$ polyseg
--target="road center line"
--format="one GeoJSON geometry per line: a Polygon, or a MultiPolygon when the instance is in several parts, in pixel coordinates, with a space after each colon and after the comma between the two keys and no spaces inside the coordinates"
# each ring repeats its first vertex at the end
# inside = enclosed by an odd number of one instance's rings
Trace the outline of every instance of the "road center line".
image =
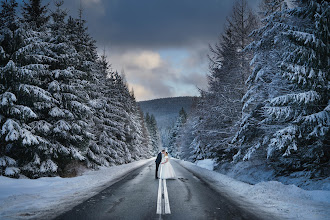
{"type": "Polygon", "coordinates": [[[164,178],[163,182],[164,188],[164,195],[165,203],[164,201],[165,205],[165,214],[171,214],[169,202],[168,193],[167,188],[166,181],[164,178]]]}
{"type": "Polygon", "coordinates": [[[156,214],[162,214],[162,208],[161,204],[162,196],[162,182],[160,178],[159,181],[158,194],[157,205],[157,209],[156,214]]]}
{"type": "MultiPolygon", "coordinates": [[[[157,209],[156,214],[163,214],[162,211],[163,210],[162,205],[162,190],[164,194],[164,203],[165,209],[164,214],[171,214],[169,200],[168,196],[168,192],[167,188],[166,181],[167,180],[163,179],[163,187],[162,186],[162,179],[159,179],[158,195],[157,202],[157,209]],[[163,188],[163,190],[161,189],[163,188]]],[[[162,168],[161,166],[160,173],[162,172],[162,168]]]]}

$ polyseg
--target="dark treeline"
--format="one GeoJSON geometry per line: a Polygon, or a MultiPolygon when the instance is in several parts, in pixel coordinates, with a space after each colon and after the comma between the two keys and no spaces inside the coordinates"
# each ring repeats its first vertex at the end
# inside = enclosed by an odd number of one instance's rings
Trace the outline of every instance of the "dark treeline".
{"type": "Polygon", "coordinates": [[[159,131],[157,124],[157,122],[154,115],[147,112],[145,116],[145,120],[146,126],[150,136],[151,140],[150,140],[153,150],[153,152],[157,152],[160,150],[162,143],[161,145],[161,141],[159,131]]]}
{"type": "Polygon", "coordinates": [[[0,175],[16,177],[22,174],[32,178],[36,178],[41,176],[68,175],[69,168],[81,165],[94,168],[98,166],[107,166],[126,163],[143,158],[150,157],[153,153],[153,145],[141,111],[136,103],[133,92],[129,91],[124,78],[110,67],[104,54],[99,57],[96,50],[95,40],[89,35],[81,9],[78,18],[68,17],[66,10],[62,8],[63,1],[55,1],[56,9],[52,12],[39,0],[32,0],[26,1],[21,9],[22,13],[18,14],[18,3],[14,0],[2,0],[0,18],[0,154],[0,175]]]}
{"type": "Polygon", "coordinates": [[[258,14],[254,13],[249,7],[246,0],[238,0],[235,4],[217,44],[210,47],[210,60],[208,80],[208,88],[201,92],[201,96],[197,104],[180,131],[177,147],[180,145],[178,156],[193,161],[209,158],[217,159],[219,172],[232,168],[238,163],[245,163],[254,166],[259,166],[273,169],[273,177],[293,174],[312,178],[325,177],[329,176],[330,141],[329,129],[330,121],[329,82],[329,5],[328,1],[304,0],[292,1],[292,7],[289,8],[284,0],[261,0],[258,14]]]}

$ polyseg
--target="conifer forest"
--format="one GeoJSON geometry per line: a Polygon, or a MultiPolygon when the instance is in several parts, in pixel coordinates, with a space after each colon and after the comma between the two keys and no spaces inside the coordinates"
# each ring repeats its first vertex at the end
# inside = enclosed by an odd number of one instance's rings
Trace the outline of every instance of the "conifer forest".
{"type": "Polygon", "coordinates": [[[18,11],[18,4],[15,0],[1,1],[0,52],[0,169],[1,175],[16,177],[21,173],[31,178],[59,175],[70,175],[70,167],[79,164],[92,168],[99,166],[107,166],[123,164],[142,158],[149,158],[154,152],[152,140],[142,114],[136,102],[133,91],[129,90],[124,76],[112,69],[105,56],[97,54],[95,41],[88,32],[88,28],[81,12],[78,18],[68,17],[66,10],[62,7],[63,1],[55,1],[56,10],[50,11],[47,5],[39,0],[25,1],[20,15],[18,11]]]}
{"type": "Polygon", "coordinates": [[[329,128],[330,124],[329,41],[329,16],[329,1],[295,1],[295,7],[289,8],[285,0],[264,0],[259,4],[260,12],[255,14],[244,0],[236,3],[216,44],[210,45],[209,60],[208,85],[207,89],[201,90],[198,100],[186,120],[180,115],[177,125],[173,129],[174,135],[170,136],[172,143],[168,145],[177,157],[194,162],[208,158],[212,158],[217,161],[220,172],[225,172],[232,169],[233,164],[244,163],[249,167],[270,168],[274,173],[272,177],[293,175],[311,178],[325,178],[330,176],[330,141],[329,128]]]}
{"type": "Polygon", "coordinates": [[[112,219],[237,220],[329,220],[330,208],[330,0],[78,0],[0,0],[0,220],[44,219],[65,220],[78,219],[105,220],[112,219]]]}
{"type": "Polygon", "coordinates": [[[105,54],[98,54],[95,40],[90,34],[81,9],[78,17],[68,16],[62,0],[53,1],[55,10],[50,10],[49,5],[40,0],[25,1],[21,6],[14,0],[1,0],[0,53],[0,171],[3,176],[17,177],[21,174],[31,178],[72,175],[72,167],[83,166],[90,168],[118,165],[153,156],[163,146],[174,157],[194,162],[207,158],[215,160],[220,171],[230,170],[233,164],[247,162],[248,166],[267,167],[273,170],[274,177],[294,174],[317,178],[329,176],[330,141],[329,128],[330,123],[329,78],[329,1],[308,0],[292,1],[290,8],[285,0],[261,0],[258,12],[252,11],[246,0],[236,1],[216,44],[209,46],[209,68],[207,74],[207,88],[200,90],[200,96],[194,99],[190,110],[181,109],[171,126],[161,130],[154,115],[142,111],[135,98],[134,91],[129,89],[125,76],[112,68],[105,54]]]}

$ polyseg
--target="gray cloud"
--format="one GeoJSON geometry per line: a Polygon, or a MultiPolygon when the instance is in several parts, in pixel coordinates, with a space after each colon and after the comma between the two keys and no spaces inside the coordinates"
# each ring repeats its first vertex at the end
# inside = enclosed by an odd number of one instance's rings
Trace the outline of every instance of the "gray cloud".
{"type": "MultiPolygon", "coordinates": [[[[208,45],[216,42],[225,22],[225,18],[231,11],[234,0],[81,0],[84,11],[83,16],[87,21],[89,31],[96,40],[100,49],[106,48],[110,63],[114,68],[119,70],[124,69],[129,83],[134,89],[138,100],[191,94],[198,95],[196,87],[206,88],[207,61],[208,45]],[[180,51],[186,55],[183,60],[177,61],[178,56],[174,52],[169,60],[161,56],[161,52],[168,49],[180,51]]],[[[80,0],[66,0],[64,6],[69,9],[69,15],[77,17],[80,0]]],[[[254,8],[259,0],[248,0],[254,8]]]]}
{"type": "MultiPolygon", "coordinates": [[[[84,16],[88,21],[90,31],[99,43],[107,45],[110,44],[119,47],[142,47],[146,48],[165,47],[184,47],[188,45],[192,45],[198,42],[206,42],[214,41],[219,34],[226,17],[230,12],[234,1],[230,0],[132,0],[82,0],[84,11],[84,16]]],[[[69,8],[71,14],[77,14],[77,10],[79,6],[79,0],[71,0],[65,2],[65,7],[69,8]]],[[[250,0],[251,4],[255,4],[258,0],[250,0]]]]}

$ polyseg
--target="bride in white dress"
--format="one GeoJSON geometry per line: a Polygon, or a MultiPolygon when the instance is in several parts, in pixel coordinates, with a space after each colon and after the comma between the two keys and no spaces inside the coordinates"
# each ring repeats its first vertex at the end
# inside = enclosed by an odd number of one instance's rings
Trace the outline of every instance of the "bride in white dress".
{"type": "Polygon", "coordinates": [[[166,151],[164,158],[162,159],[160,173],[160,179],[175,179],[176,177],[176,175],[172,166],[170,163],[168,155],[168,154],[166,151]]]}

